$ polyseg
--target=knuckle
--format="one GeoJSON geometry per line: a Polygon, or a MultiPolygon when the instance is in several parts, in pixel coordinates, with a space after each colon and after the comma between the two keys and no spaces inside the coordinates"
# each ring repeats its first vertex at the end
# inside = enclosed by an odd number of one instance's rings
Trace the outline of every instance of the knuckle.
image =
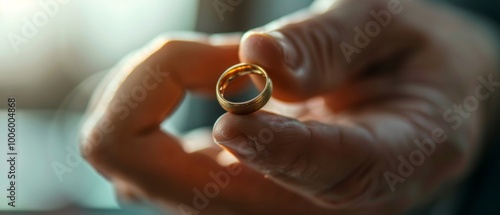
{"type": "Polygon", "coordinates": [[[306,153],[301,153],[296,156],[296,157],[292,162],[285,166],[283,170],[284,174],[285,174],[291,177],[299,179],[308,179],[312,177],[313,176],[312,172],[313,173],[317,171],[312,171],[310,170],[314,170],[310,168],[309,161],[311,159],[309,159],[306,153]]]}
{"type": "Polygon", "coordinates": [[[282,154],[282,157],[276,157],[273,159],[275,164],[280,164],[278,166],[282,173],[294,178],[301,179],[305,179],[313,177],[316,171],[313,167],[315,165],[310,165],[310,155],[309,146],[311,139],[311,135],[310,131],[307,126],[303,126],[299,129],[294,129],[280,135],[280,144],[279,151],[271,154],[282,154]],[[283,147],[287,147],[284,150],[283,147]]]}

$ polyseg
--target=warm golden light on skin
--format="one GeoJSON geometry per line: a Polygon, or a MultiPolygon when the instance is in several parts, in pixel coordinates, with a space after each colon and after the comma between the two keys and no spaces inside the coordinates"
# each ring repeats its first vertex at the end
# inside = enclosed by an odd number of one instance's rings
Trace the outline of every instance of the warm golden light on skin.
{"type": "Polygon", "coordinates": [[[207,128],[201,128],[191,131],[182,137],[182,145],[181,145],[185,152],[189,153],[193,153],[195,152],[204,150],[214,146],[214,144],[211,140],[212,140],[212,136],[211,129],[207,128]]]}
{"type": "Polygon", "coordinates": [[[219,165],[224,166],[228,166],[235,163],[239,163],[239,162],[236,157],[229,152],[224,150],[217,155],[216,160],[219,165]]]}

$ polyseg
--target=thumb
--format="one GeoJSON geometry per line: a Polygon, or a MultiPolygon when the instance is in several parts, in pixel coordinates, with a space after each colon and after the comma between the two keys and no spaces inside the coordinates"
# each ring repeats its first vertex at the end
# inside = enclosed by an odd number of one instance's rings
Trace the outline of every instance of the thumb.
{"type": "Polygon", "coordinates": [[[360,127],[340,124],[329,125],[313,121],[304,122],[262,111],[247,115],[224,114],[216,123],[213,130],[213,135],[215,142],[236,156],[239,160],[266,175],[272,180],[283,186],[309,197],[319,204],[329,206],[351,204],[353,199],[362,198],[374,188],[377,183],[373,183],[375,161],[377,150],[370,133],[360,127]]]}
{"type": "Polygon", "coordinates": [[[273,22],[261,28],[246,33],[243,37],[240,46],[239,55],[241,62],[255,63],[267,69],[275,88],[273,93],[276,98],[286,101],[301,101],[334,90],[348,78],[354,76],[368,67],[369,63],[384,56],[397,52],[408,44],[412,44],[412,38],[417,37],[413,34],[401,32],[395,33],[393,27],[397,21],[396,17],[400,11],[393,6],[387,5],[387,1],[367,1],[353,0],[347,1],[339,0],[329,9],[325,12],[309,9],[301,11],[273,22]],[[386,35],[398,35],[399,40],[383,41],[391,38],[386,35]]]}

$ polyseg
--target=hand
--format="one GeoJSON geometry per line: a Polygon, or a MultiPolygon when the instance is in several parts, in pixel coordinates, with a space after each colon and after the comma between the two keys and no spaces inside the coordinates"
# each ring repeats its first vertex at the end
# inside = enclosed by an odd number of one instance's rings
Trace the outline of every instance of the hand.
{"type": "Polygon", "coordinates": [[[464,19],[459,12],[422,2],[417,3],[388,1],[339,1],[325,13],[302,13],[290,18],[269,25],[245,35],[240,46],[240,61],[259,64],[268,70],[275,87],[274,97],[283,101],[297,102],[302,108],[286,117],[280,115],[280,107],[272,113],[263,111],[245,116],[226,114],[219,119],[213,131],[215,141],[236,156],[241,162],[266,175],[278,184],[310,199],[317,204],[331,208],[349,208],[389,204],[397,211],[428,200],[443,190],[456,184],[470,170],[483,147],[480,143],[487,120],[494,113],[486,110],[499,98],[493,94],[500,83],[493,40],[485,32],[464,19]],[[273,125],[280,125],[280,131],[272,131],[273,125]]]}
{"type": "MultiPolygon", "coordinates": [[[[329,211],[315,205],[301,196],[285,189],[266,179],[260,174],[244,165],[224,162],[227,153],[221,153],[221,148],[213,143],[211,133],[205,134],[199,133],[180,139],[160,130],[160,123],[173,112],[187,91],[213,96],[216,82],[222,71],[238,62],[238,48],[239,38],[223,36],[227,44],[214,44],[215,36],[193,35],[194,39],[190,41],[182,41],[169,38],[159,38],[142,50],[125,59],[105,78],[91,102],[87,119],[82,132],[82,154],[99,172],[114,184],[120,197],[132,200],[146,198],[179,214],[302,214],[310,212],[320,214],[329,211]],[[212,145],[199,150],[187,152],[184,148],[186,141],[194,142],[198,145],[212,145]]],[[[241,88],[245,82],[236,83],[235,89],[241,88]]]]}
{"type": "MultiPolygon", "coordinates": [[[[85,157],[96,169],[117,185],[119,192],[148,198],[162,205],[171,205],[174,209],[204,214],[314,214],[399,213],[436,193],[438,187],[466,174],[480,150],[481,131],[488,116],[484,95],[492,95],[487,86],[476,90],[481,84],[477,77],[494,80],[489,87],[498,87],[495,77],[495,54],[491,46],[491,39],[477,32],[485,32],[460,19],[459,14],[421,2],[404,2],[400,7],[388,6],[386,1],[340,1],[326,12],[309,11],[245,35],[240,44],[229,39],[227,44],[214,44],[209,37],[190,41],[166,40],[128,60],[106,81],[103,95],[94,102],[83,135],[85,157]],[[186,91],[213,95],[216,81],[221,72],[240,61],[262,65],[273,79],[275,99],[296,103],[293,111],[287,111],[287,117],[267,111],[260,111],[244,117],[225,113],[214,126],[213,139],[242,162],[227,166],[222,160],[225,152],[216,147],[188,153],[182,147],[182,140],[160,131],[160,123],[173,112],[186,91]],[[372,21],[381,23],[369,13],[387,10],[392,19],[377,33],[365,40],[354,30],[356,26],[363,30],[372,21]],[[467,112],[453,106],[464,104],[465,98],[481,95],[479,107],[467,112]]],[[[275,112],[289,106],[273,100],[269,108],[275,112]]],[[[213,142],[211,137],[198,136],[199,144],[213,142]]]]}

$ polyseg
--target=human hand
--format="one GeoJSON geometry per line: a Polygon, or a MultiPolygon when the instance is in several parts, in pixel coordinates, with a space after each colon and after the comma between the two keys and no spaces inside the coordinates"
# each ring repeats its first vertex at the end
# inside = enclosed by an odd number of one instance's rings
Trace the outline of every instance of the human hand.
{"type": "Polygon", "coordinates": [[[221,117],[214,127],[215,141],[234,154],[239,160],[266,175],[273,181],[310,199],[319,205],[331,208],[348,208],[379,205],[392,205],[387,208],[404,210],[437,194],[438,188],[451,187],[471,168],[482,147],[480,143],[487,119],[492,116],[491,107],[495,99],[490,98],[500,84],[497,74],[496,52],[493,40],[485,32],[464,19],[465,15],[440,6],[422,2],[376,1],[338,1],[328,12],[321,14],[300,14],[290,20],[282,20],[245,35],[240,46],[240,61],[261,65],[267,69],[275,87],[274,97],[286,101],[299,102],[300,109],[287,117],[263,111],[245,116],[227,114],[221,117]],[[269,129],[274,124],[282,127],[278,133],[269,129]]]}
{"type": "MultiPolygon", "coordinates": [[[[261,174],[241,164],[228,162],[227,158],[229,154],[213,143],[212,133],[195,132],[183,137],[177,137],[161,130],[160,123],[176,109],[187,90],[199,94],[215,96],[215,83],[223,70],[238,62],[238,53],[239,39],[232,36],[209,36],[192,34],[180,36],[176,39],[161,37],[142,50],[124,59],[103,81],[90,103],[86,120],[82,130],[81,150],[83,155],[96,170],[113,183],[119,196],[129,200],[138,200],[145,198],[161,206],[181,214],[300,214],[311,212],[320,214],[329,210],[315,205],[299,195],[285,189],[264,178],[261,174]],[[198,150],[192,150],[187,142],[200,146],[198,150]],[[179,40],[190,37],[189,41],[179,40]],[[224,44],[219,44],[220,39],[224,40],[224,44]]],[[[242,83],[236,80],[233,86],[236,91],[246,83],[244,79],[242,83]]]]}
{"type": "MultiPolygon", "coordinates": [[[[455,104],[462,104],[467,95],[475,95],[479,75],[488,78],[494,71],[494,53],[487,38],[464,27],[470,26],[451,12],[421,3],[405,2],[401,13],[391,14],[392,20],[363,48],[356,47],[354,27],[362,28],[371,21],[377,21],[369,13],[388,9],[386,1],[340,1],[330,12],[304,14],[294,20],[286,20],[273,26],[246,35],[240,45],[236,41],[221,45],[214,44],[209,38],[199,38],[192,41],[166,40],[120,68],[110,79],[102,97],[96,101],[83,134],[86,158],[100,172],[117,185],[119,191],[148,198],[162,205],[168,205],[207,214],[289,214],[398,213],[434,193],[437,187],[457,176],[463,176],[479,149],[480,131],[487,115],[483,104],[467,117],[461,117],[457,129],[450,128],[458,123],[456,119],[449,122],[442,120],[443,114],[455,104]],[[189,153],[182,148],[182,140],[161,131],[159,125],[176,107],[186,91],[213,95],[216,81],[221,72],[239,60],[264,66],[274,83],[274,96],[279,100],[297,102],[293,111],[286,111],[287,117],[264,111],[245,116],[226,114],[216,123],[213,134],[215,141],[234,154],[244,164],[233,164],[227,168],[220,158],[226,153],[215,147],[189,153]],[[419,148],[413,141],[432,137],[436,128],[442,128],[437,137],[442,143],[436,144],[431,154],[408,176],[398,175],[399,157],[407,158],[419,148]],[[217,182],[210,172],[229,177],[229,184],[218,187],[217,195],[206,197],[209,203],[205,205],[193,203],[195,192],[217,182]],[[126,101],[123,96],[138,92],[136,86],[149,86],[141,102],[126,101]],[[393,184],[394,193],[385,177],[384,172],[392,172],[405,180],[393,184]],[[340,47],[343,41],[355,47],[343,50],[360,50],[346,55],[340,47]],[[450,39],[448,35],[461,35],[462,38],[450,39]]],[[[273,101],[267,108],[277,112],[290,105],[273,101]]],[[[196,141],[212,143],[211,137],[199,137],[196,141]]],[[[479,93],[486,94],[489,89],[483,88],[479,93]]]]}

